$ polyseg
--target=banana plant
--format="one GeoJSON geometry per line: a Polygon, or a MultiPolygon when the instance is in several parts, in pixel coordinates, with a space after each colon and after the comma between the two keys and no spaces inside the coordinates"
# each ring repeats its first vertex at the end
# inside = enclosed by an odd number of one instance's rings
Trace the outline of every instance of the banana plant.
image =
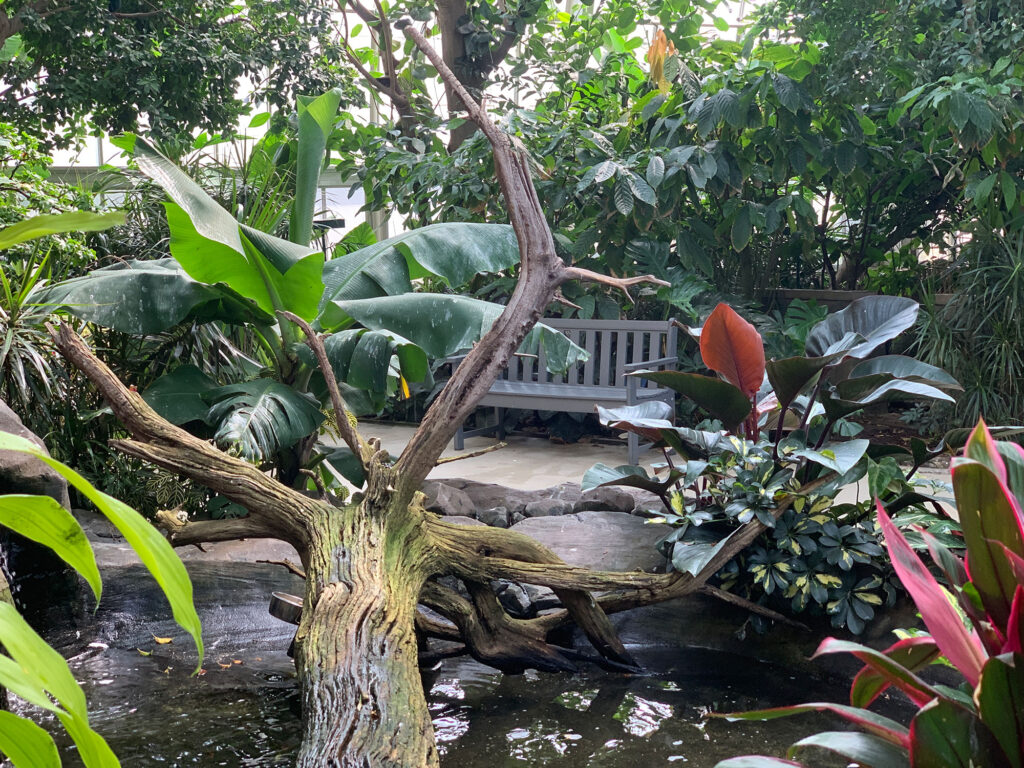
{"type": "MultiPolygon", "coordinates": [[[[302,329],[285,316],[292,313],[318,332],[330,333],[323,346],[349,407],[361,413],[378,411],[386,396],[430,377],[429,358],[442,358],[470,348],[492,325],[503,307],[459,295],[416,293],[414,281],[428,276],[454,289],[477,273],[500,272],[519,263],[518,241],[508,225],[435,224],[345,254],[340,248],[332,259],[307,244],[313,213],[312,198],[338,99],[329,95],[299,105],[297,189],[287,240],[237,221],[188,176],[141,137],[123,136],[116,142],[133,156],[139,168],[163,188],[170,199],[165,205],[170,231],[170,257],[154,261],[128,261],[49,287],[42,300],[62,306],[79,318],[128,333],[152,334],[186,321],[215,322],[245,326],[263,351],[265,371],[248,381],[217,382],[197,370],[171,371],[143,394],[156,409],[175,423],[188,424],[252,460],[276,467],[285,483],[305,482],[300,473],[323,459],[314,449],[315,437],[329,403],[318,366],[302,341],[302,329]]],[[[551,371],[563,371],[587,354],[553,329],[539,324],[525,340],[522,352],[535,353],[542,346],[551,371]]]]}

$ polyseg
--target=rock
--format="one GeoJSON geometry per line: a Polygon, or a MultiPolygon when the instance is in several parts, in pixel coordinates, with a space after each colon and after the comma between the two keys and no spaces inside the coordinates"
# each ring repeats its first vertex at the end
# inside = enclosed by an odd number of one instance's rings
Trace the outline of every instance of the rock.
{"type": "Polygon", "coordinates": [[[508,528],[510,523],[510,517],[508,509],[503,506],[498,506],[493,508],[482,510],[477,513],[477,520],[482,523],[489,526],[503,528],[508,528]]]}
{"type": "Polygon", "coordinates": [[[624,488],[612,486],[594,488],[583,493],[575,506],[574,511],[615,511],[632,513],[637,504],[635,497],[624,488]]]}
{"type": "Polygon", "coordinates": [[[465,516],[446,516],[445,521],[456,525],[471,526],[483,526],[485,524],[476,519],[465,516]]]}
{"type": "Polygon", "coordinates": [[[650,571],[663,568],[665,560],[655,549],[655,543],[669,530],[664,525],[647,525],[642,519],[623,512],[589,511],[557,517],[532,517],[514,525],[512,530],[528,535],[551,549],[569,564],[602,570],[619,571],[641,570],[650,571]]]}
{"type": "Polygon", "coordinates": [[[436,498],[436,487],[442,484],[463,491],[471,500],[475,508],[479,510],[504,506],[511,514],[523,512],[527,503],[538,497],[538,492],[533,492],[507,488],[499,485],[479,482],[461,478],[452,478],[442,481],[426,481],[423,486],[423,491],[429,498],[436,498]]]}
{"type": "Polygon", "coordinates": [[[500,603],[513,618],[528,619],[536,616],[537,610],[527,589],[518,583],[503,580],[493,583],[495,593],[500,603]]]}
{"type": "Polygon", "coordinates": [[[563,500],[568,502],[573,505],[574,511],[581,511],[575,508],[580,502],[583,494],[578,483],[563,483],[563,484],[537,493],[548,498],[563,500]]]}
{"type": "Polygon", "coordinates": [[[557,499],[537,499],[539,500],[529,502],[524,509],[524,515],[528,518],[558,516],[567,515],[573,513],[573,504],[568,501],[557,499]]]}
{"type": "MultiPolygon", "coordinates": [[[[76,595],[78,583],[74,572],[50,549],[3,528],[0,531],[0,546],[5,554],[4,565],[6,572],[0,581],[6,579],[17,606],[31,623],[40,623],[51,605],[63,601],[71,602],[76,595]]],[[[27,454],[13,451],[0,451],[0,494],[30,494],[52,497],[65,508],[71,510],[67,483],[62,476],[41,461],[27,454]]],[[[0,431],[11,433],[29,440],[49,455],[42,440],[25,427],[21,420],[4,402],[0,400],[0,431]]]]}
{"type": "MultiPolygon", "coordinates": [[[[15,493],[44,495],[52,497],[67,509],[71,509],[67,483],[62,476],[41,461],[26,454],[10,451],[0,451],[0,493],[15,493]]],[[[19,417],[2,401],[0,401],[0,431],[16,434],[33,442],[45,452],[46,448],[43,441],[26,428],[19,417]]]]}
{"type": "Polygon", "coordinates": [[[453,516],[476,517],[476,507],[472,499],[463,491],[455,487],[445,484],[437,484],[432,495],[428,495],[425,504],[426,509],[445,516],[453,516]]]}

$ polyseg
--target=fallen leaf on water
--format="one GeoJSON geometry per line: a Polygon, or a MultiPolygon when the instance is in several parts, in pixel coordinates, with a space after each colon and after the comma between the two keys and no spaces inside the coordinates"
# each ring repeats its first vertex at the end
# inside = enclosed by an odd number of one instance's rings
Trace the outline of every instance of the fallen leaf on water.
{"type": "Polygon", "coordinates": [[[196,674],[200,676],[206,675],[208,671],[204,668],[200,668],[198,672],[196,674]]]}
{"type": "Polygon", "coordinates": [[[168,637],[159,637],[155,635],[152,635],[155,642],[159,644],[168,644],[172,643],[172,638],[168,637]]]}
{"type": "Polygon", "coordinates": [[[243,661],[239,659],[235,659],[234,658],[233,663],[237,665],[241,665],[243,662],[243,661]]]}
{"type": "Polygon", "coordinates": [[[163,674],[168,675],[170,674],[170,671],[174,668],[169,666],[163,670],[163,674]]]}
{"type": "Polygon", "coordinates": [[[145,651],[139,648],[137,648],[138,653],[143,656],[151,656],[153,652],[149,651],[145,651]]]}
{"type": "Polygon", "coordinates": [[[223,669],[231,668],[233,665],[230,663],[226,664],[218,662],[218,665],[223,669]]]}

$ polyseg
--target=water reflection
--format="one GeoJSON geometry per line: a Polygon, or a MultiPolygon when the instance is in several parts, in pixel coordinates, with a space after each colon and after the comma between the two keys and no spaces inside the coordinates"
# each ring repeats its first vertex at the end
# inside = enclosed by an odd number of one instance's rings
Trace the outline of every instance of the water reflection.
{"type": "MultiPolygon", "coordinates": [[[[270,591],[301,592],[301,586],[279,568],[236,563],[189,563],[208,650],[204,675],[192,677],[195,655],[186,636],[171,621],[166,604],[140,567],[122,567],[105,572],[104,602],[94,615],[91,604],[50,635],[71,659],[72,671],[84,682],[94,727],[106,736],[126,767],[187,766],[238,768],[273,768],[292,765],[301,736],[297,685],[291,660],[285,654],[293,629],[266,614],[270,591]],[[156,644],[152,635],[174,638],[171,644],[156,644]]],[[[702,650],[661,649],[637,653],[652,675],[619,675],[585,667],[577,674],[507,676],[467,659],[451,659],[424,679],[444,768],[547,766],[558,768],[644,768],[672,763],[705,768],[739,752],[784,752],[785,746],[829,722],[804,720],[733,724],[708,719],[709,712],[791,703],[811,697],[841,700],[843,687],[791,676],[790,672],[734,656],[702,650]]],[[[79,765],[72,745],[62,743],[66,766],[79,765]]]]}

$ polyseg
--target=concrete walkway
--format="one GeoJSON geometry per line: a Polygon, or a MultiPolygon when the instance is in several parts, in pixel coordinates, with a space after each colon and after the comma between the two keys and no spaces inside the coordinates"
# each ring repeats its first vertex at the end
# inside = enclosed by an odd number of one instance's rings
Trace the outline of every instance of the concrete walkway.
{"type": "MultiPolygon", "coordinates": [[[[436,480],[459,477],[524,490],[544,489],[566,482],[580,483],[586,471],[596,463],[603,463],[612,467],[626,464],[628,459],[625,441],[618,445],[602,443],[582,442],[571,444],[558,444],[541,437],[513,435],[506,439],[508,447],[479,456],[443,464],[433,470],[428,478],[436,480]]],[[[380,438],[383,446],[396,457],[401,453],[415,430],[414,426],[383,423],[363,422],[360,429],[364,435],[380,438]]],[[[496,444],[497,440],[487,437],[467,438],[465,451],[457,452],[450,442],[443,456],[459,456],[496,444]]],[[[867,482],[862,480],[857,486],[844,489],[837,500],[846,503],[867,499],[867,482]]],[[[949,476],[944,463],[941,468],[925,468],[920,472],[926,478],[948,483],[949,476]]],[[[664,462],[660,452],[646,451],[641,454],[640,463],[650,471],[652,463],[664,462]]]]}

